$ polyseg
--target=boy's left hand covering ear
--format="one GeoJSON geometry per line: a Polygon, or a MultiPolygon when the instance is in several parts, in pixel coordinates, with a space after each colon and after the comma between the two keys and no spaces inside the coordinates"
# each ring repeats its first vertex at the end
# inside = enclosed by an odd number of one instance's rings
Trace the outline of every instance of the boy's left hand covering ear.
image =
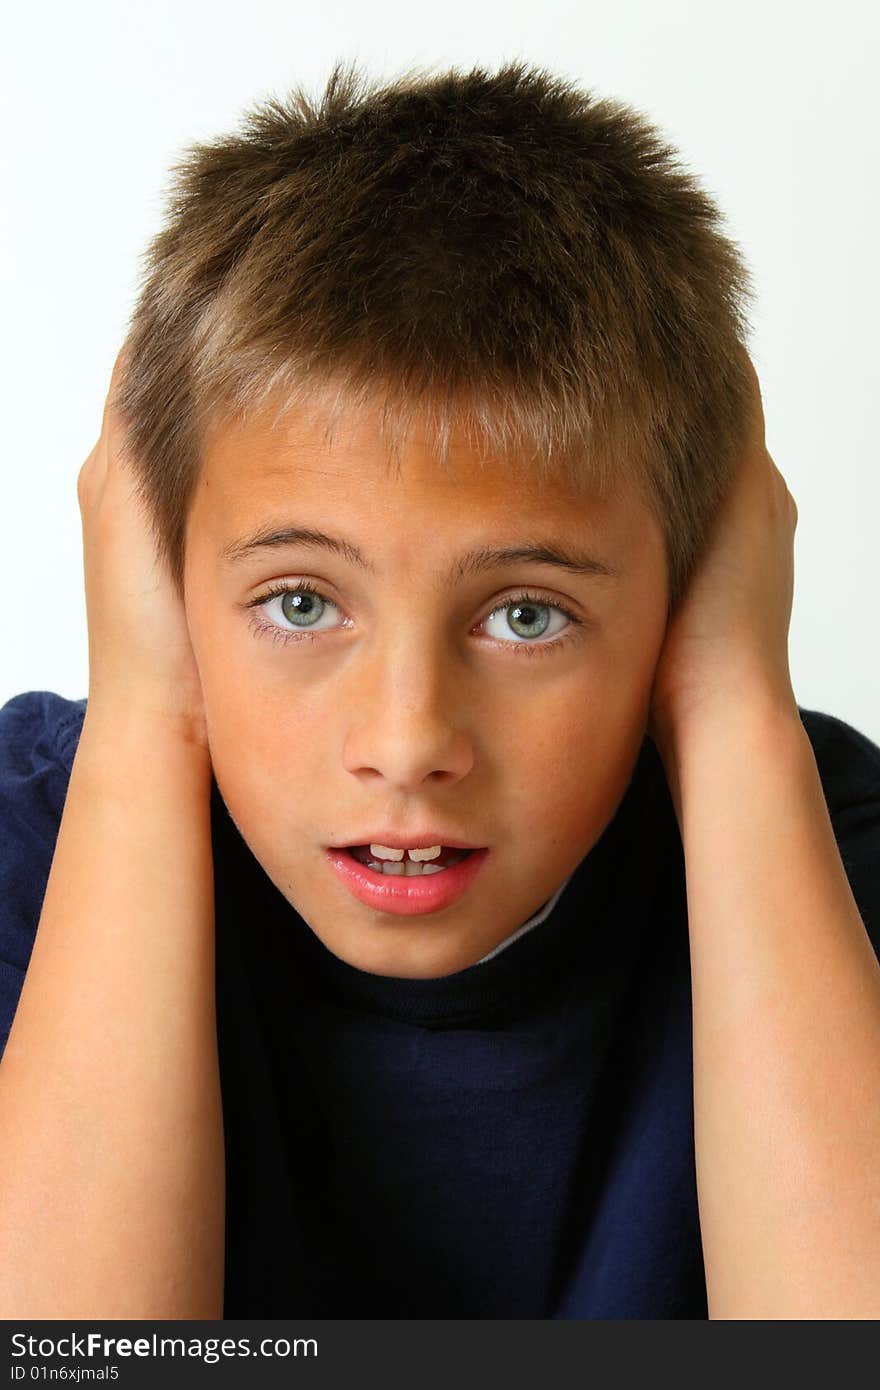
{"type": "Polygon", "coordinates": [[[788,639],[793,593],[794,564],[793,543],[797,520],[797,506],[765,445],[765,423],[758,377],[751,359],[743,349],[752,388],[750,420],[743,452],[707,544],[676,613],[672,616],[655,673],[647,733],[661,747],[680,733],[686,724],[720,706],[729,707],[760,691],[797,709],[789,670],[788,639]]]}

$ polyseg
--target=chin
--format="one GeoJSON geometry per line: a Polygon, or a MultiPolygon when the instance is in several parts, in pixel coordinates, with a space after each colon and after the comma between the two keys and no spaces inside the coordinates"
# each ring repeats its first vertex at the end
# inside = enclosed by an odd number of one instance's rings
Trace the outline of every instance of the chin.
{"type": "Polygon", "coordinates": [[[326,948],[346,964],[366,973],[396,978],[419,979],[437,978],[457,973],[476,963],[493,949],[493,943],[477,943],[444,939],[437,924],[431,924],[427,918],[420,921],[410,918],[402,922],[398,919],[379,921],[365,929],[345,929],[339,933],[324,934],[309,923],[310,928],[326,948]]]}

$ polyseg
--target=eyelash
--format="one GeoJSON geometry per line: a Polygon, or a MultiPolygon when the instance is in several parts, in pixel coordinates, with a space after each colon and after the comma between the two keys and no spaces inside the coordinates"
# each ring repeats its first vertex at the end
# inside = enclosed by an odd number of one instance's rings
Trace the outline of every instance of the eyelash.
{"type": "MultiPolygon", "coordinates": [[[[287,593],[301,593],[312,594],[326,600],[326,596],[314,585],[307,581],[294,583],[279,583],[246,604],[246,608],[253,611],[249,624],[257,634],[280,642],[312,640],[325,636],[324,632],[287,631],[258,617],[259,609],[275,597],[287,593]]],[[[565,616],[574,628],[585,627],[585,623],[563,605],[544,596],[528,591],[524,591],[492,609],[487,618],[506,608],[524,604],[532,604],[554,608],[565,616]]],[[[516,653],[524,652],[529,655],[541,655],[567,645],[577,634],[566,629],[563,635],[548,640],[531,642],[527,640],[519,642],[490,639],[494,645],[512,649],[516,653]]]]}

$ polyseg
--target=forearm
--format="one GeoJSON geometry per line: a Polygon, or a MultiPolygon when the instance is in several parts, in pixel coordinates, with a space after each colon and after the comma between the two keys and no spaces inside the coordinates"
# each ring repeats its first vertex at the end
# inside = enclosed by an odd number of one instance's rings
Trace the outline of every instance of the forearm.
{"type": "Polygon", "coordinates": [[[88,711],[78,747],[33,951],[0,1073],[0,1318],[221,1318],[225,1221],[223,1132],[215,1017],[213,873],[210,832],[210,762],[207,752],[166,729],[121,713],[110,721],[88,711]]]}
{"type": "Polygon", "coordinates": [[[880,1318],[880,969],[841,863],[812,749],[795,709],[758,698],[690,730],[662,751],[682,834],[685,855],[694,1019],[694,1097],[697,1182],[710,1318],[880,1318]]]}

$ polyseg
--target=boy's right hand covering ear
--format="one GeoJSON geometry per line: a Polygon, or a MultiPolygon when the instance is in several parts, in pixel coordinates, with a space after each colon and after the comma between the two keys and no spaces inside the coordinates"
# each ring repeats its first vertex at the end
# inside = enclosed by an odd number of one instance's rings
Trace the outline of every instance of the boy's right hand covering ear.
{"type": "Polygon", "coordinates": [[[136,492],[132,471],[120,452],[124,430],[113,404],[125,371],[125,345],[115,362],[105,406],[100,437],[78,473],[77,490],[82,522],[89,653],[88,713],[109,717],[159,719],[177,730],[186,740],[208,746],[201,682],[190,641],[183,602],[178,596],[166,564],[161,562],[150,528],[146,509],[136,492]]]}

